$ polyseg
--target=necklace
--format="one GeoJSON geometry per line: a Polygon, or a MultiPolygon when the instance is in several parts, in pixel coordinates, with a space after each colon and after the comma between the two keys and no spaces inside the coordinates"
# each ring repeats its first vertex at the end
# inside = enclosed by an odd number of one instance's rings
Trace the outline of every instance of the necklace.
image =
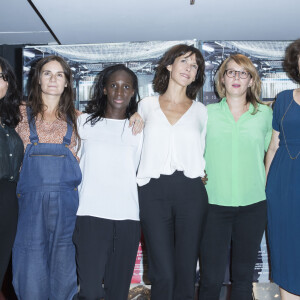
{"type": "Polygon", "coordinates": [[[284,114],[281,120],[281,126],[284,138],[287,151],[290,157],[290,159],[294,160],[297,159],[300,154],[300,150],[298,153],[295,157],[292,156],[287,145],[286,138],[283,125],[283,121],[287,113],[290,108],[291,104],[292,104],[294,100],[292,97],[292,100],[289,105],[284,114]]]}

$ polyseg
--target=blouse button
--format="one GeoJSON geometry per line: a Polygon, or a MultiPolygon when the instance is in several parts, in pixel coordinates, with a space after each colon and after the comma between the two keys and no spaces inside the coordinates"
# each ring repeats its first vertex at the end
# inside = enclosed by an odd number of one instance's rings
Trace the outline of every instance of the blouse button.
{"type": "Polygon", "coordinates": [[[13,176],[11,176],[10,179],[13,179],[13,176]]]}
{"type": "Polygon", "coordinates": [[[9,156],[12,157],[12,153],[10,153],[9,156]]]}
{"type": "Polygon", "coordinates": [[[6,136],[9,137],[9,134],[7,132],[6,136]]]}

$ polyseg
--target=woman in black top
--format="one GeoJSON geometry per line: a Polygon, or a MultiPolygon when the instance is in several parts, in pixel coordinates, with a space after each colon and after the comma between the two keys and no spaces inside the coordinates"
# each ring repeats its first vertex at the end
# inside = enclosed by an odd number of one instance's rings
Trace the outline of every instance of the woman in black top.
{"type": "Polygon", "coordinates": [[[16,232],[18,212],[18,204],[16,196],[16,183],[18,178],[24,150],[22,141],[14,129],[21,119],[19,108],[20,102],[20,96],[17,88],[16,79],[11,67],[6,60],[0,57],[0,246],[0,288],[1,290],[3,278],[7,268],[16,232]]]}

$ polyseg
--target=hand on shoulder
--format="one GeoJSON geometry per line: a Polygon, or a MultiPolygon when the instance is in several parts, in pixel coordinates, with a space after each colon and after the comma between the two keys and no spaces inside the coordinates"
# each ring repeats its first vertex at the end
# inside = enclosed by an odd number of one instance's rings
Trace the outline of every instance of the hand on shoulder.
{"type": "Polygon", "coordinates": [[[82,112],[76,109],[75,111],[78,118],[82,113],[82,112]]]}

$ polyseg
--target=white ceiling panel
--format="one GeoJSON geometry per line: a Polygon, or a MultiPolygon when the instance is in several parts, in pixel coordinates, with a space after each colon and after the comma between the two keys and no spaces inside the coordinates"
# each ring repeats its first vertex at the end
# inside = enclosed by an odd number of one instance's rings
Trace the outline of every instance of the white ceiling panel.
{"type": "Polygon", "coordinates": [[[0,22],[0,44],[37,44],[54,43],[55,39],[44,24],[40,17],[38,15],[27,0],[0,0],[0,9],[1,13],[0,22]]]}
{"type": "Polygon", "coordinates": [[[206,40],[292,40],[300,37],[300,27],[299,22],[300,0],[195,0],[195,5],[190,5],[190,0],[53,0],[49,1],[41,0],[1,0],[0,35],[0,44],[41,44],[56,43],[55,36],[60,44],[84,44],[110,42],[177,40],[195,39],[206,40]],[[47,25],[43,24],[43,18],[47,25]]]}
{"type": "Polygon", "coordinates": [[[291,40],[300,36],[300,28],[298,24],[300,8],[300,0],[195,0],[195,5],[190,5],[190,0],[89,0],[52,0],[51,2],[42,0],[31,0],[62,44],[114,42],[191,39],[195,38],[203,40],[291,40]]]}

